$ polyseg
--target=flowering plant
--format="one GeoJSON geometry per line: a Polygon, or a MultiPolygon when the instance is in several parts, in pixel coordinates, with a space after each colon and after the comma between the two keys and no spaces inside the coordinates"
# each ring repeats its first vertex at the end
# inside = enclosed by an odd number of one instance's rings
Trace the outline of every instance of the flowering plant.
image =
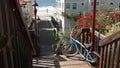
{"type": "Polygon", "coordinates": [[[111,13],[110,16],[118,21],[120,21],[120,13],[111,13]]]}
{"type": "MultiPolygon", "coordinates": [[[[87,15],[83,16],[77,19],[77,22],[81,29],[82,28],[87,28],[91,27],[92,23],[92,15],[87,15]]],[[[96,27],[95,25],[96,29],[102,29],[103,27],[101,23],[100,25],[100,23],[96,21],[96,27]]]]}
{"type": "Polygon", "coordinates": [[[73,30],[71,34],[72,38],[73,37],[76,35],[77,31],[78,30],[73,30]]]}
{"type": "MultiPolygon", "coordinates": [[[[104,35],[105,32],[109,32],[113,26],[114,25],[119,22],[120,22],[120,9],[119,11],[109,12],[108,10],[104,10],[96,13],[95,24],[95,29],[100,30],[101,30],[104,35]]],[[[81,28],[87,28],[91,27],[92,23],[92,15],[90,14],[86,14],[86,15],[79,17],[76,22],[77,22],[77,23],[80,27],[81,28]]]]}
{"type": "Polygon", "coordinates": [[[88,28],[91,24],[92,20],[92,16],[90,15],[84,15],[86,16],[81,16],[81,17],[77,19],[77,22],[81,29],[82,28],[88,28]]]}

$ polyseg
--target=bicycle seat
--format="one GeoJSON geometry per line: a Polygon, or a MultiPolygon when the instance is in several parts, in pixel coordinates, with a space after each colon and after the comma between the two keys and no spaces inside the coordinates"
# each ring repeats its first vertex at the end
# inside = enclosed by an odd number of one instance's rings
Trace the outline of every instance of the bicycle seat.
{"type": "Polygon", "coordinates": [[[86,48],[90,48],[92,45],[93,44],[89,44],[85,43],[84,44],[86,48]]]}

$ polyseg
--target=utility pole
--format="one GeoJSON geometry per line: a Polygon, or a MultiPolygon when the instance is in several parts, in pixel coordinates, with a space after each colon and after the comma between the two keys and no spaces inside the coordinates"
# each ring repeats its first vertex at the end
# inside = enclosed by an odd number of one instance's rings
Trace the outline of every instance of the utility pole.
{"type": "Polygon", "coordinates": [[[95,20],[96,16],[95,18],[96,10],[96,0],[93,0],[93,4],[92,13],[93,18],[92,19],[92,31],[91,38],[91,42],[94,49],[95,39],[95,34],[94,36],[95,30],[95,20]]]}

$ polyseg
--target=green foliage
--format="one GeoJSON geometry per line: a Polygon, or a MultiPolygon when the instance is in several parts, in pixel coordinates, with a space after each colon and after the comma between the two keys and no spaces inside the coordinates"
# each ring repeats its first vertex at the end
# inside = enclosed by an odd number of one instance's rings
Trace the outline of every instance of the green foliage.
{"type": "Polygon", "coordinates": [[[120,13],[120,9],[119,8],[115,8],[114,11],[116,13],[120,13]]]}
{"type": "Polygon", "coordinates": [[[54,39],[54,40],[58,41],[59,40],[59,36],[56,30],[54,29],[52,33],[52,35],[54,39]]]}
{"type": "Polygon", "coordinates": [[[69,12],[67,15],[68,20],[69,19],[72,19],[73,17],[73,13],[69,12]]]}
{"type": "Polygon", "coordinates": [[[73,17],[73,13],[69,12],[70,13],[66,13],[62,12],[62,16],[67,17],[65,18],[72,19],[73,17]]]}
{"type": "Polygon", "coordinates": [[[83,13],[81,12],[80,11],[78,15],[79,17],[83,16],[83,13]]]}
{"type": "Polygon", "coordinates": [[[71,12],[66,13],[62,12],[62,16],[67,17],[65,18],[71,19],[75,21],[84,14],[82,12],[79,12],[79,14],[75,15],[71,12]]]}
{"type": "Polygon", "coordinates": [[[73,15],[73,20],[75,21],[84,14],[82,12],[78,12],[80,13],[76,15],[73,15]]]}
{"type": "Polygon", "coordinates": [[[66,15],[63,11],[61,15],[65,17],[66,15]]]}
{"type": "Polygon", "coordinates": [[[109,31],[105,33],[107,34],[104,35],[108,36],[119,31],[120,31],[120,22],[119,22],[114,25],[113,26],[111,29],[108,27],[109,31]]]}

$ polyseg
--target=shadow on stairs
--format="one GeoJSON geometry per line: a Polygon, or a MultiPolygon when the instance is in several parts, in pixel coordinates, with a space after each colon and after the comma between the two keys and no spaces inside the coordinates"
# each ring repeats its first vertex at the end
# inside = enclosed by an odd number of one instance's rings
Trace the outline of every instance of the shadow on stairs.
{"type": "Polygon", "coordinates": [[[47,56],[43,56],[39,58],[34,58],[32,62],[33,62],[33,68],[93,68],[88,62],[79,60],[79,58],[74,58],[76,57],[71,58],[67,58],[63,55],[60,55],[58,56],[54,54],[53,55],[47,56]]]}

